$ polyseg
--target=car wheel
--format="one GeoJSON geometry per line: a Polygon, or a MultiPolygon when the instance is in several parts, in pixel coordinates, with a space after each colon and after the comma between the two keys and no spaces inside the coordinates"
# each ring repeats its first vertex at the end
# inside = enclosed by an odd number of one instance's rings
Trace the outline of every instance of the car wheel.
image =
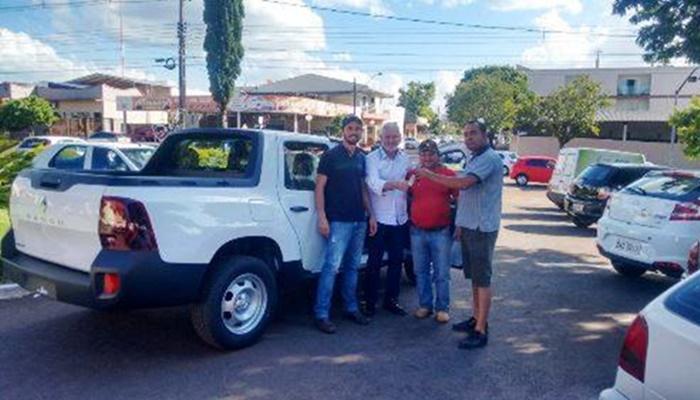
{"type": "Polygon", "coordinates": [[[619,262],[612,262],[613,268],[620,274],[624,276],[632,278],[636,278],[642,276],[646,271],[645,269],[631,265],[619,262]]]}
{"type": "Polygon", "coordinates": [[[216,270],[205,282],[200,301],[191,307],[191,319],[196,332],[208,344],[221,349],[237,349],[252,345],[260,338],[273,315],[278,298],[276,279],[270,267],[260,259],[247,256],[236,256],[212,267],[216,270]]]}
{"type": "Polygon", "coordinates": [[[593,224],[593,221],[583,219],[575,217],[573,217],[572,220],[576,227],[582,228],[586,228],[591,227],[589,226],[593,224]]]}
{"type": "Polygon", "coordinates": [[[508,175],[509,177],[510,172],[508,167],[504,165],[503,168],[503,175],[507,177],[508,175]]]}
{"type": "Polygon", "coordinates": [[[518,186],[522,186],[523,187],[527,185],[529,180],[528,179],[527,175],[523,174],[519,174],[516,178],[516,182],[518,186]]]}

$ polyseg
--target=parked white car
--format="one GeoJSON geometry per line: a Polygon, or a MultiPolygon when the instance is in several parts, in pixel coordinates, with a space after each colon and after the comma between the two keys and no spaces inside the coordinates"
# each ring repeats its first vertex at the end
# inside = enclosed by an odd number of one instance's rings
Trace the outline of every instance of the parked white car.
{"type": "Polygon", "coordinates": [[[505,151],[499,150],[495,152],[499,155],[503,162],[503,170],[504,168],[503,175],[505,176],[509,176],[513,166],[517,162],[518,158],[517,153],[510,151],[505,151]]]}
{"type": "Polygon", "coordinates": [[[141,144],[114,142],[72,142],[53,145],[37,156],[32,164],[34,168],[52,168],[68,170],[104,170],[127,171],[137,171],[143,168],[155,151],[154,147],[141,144]]]}
{"type": "Polygon", "coordinates": [[[700,231],[700,171],[664,171],[650,173],[613,195],[609,201],[603,216],[598,223],[597,244],[601,254],[610,259],[615,270],[624,275],[631,276],[639,276],[649,270],[658,271],[673,277],[680,277],[686,272],[688,250],[697,238],[700,231]]]}
{"type": "Polygon", "coordinates": [[[599,400],[687,400],[698,399],[700,395],[700,380],[697,376],[697,368],[700,361],[700,274],[695,274],[666,291],[644,308],[629,328],[620,355],[614,387],[601,392],[599,400]]]}
{"type": "Polygon", "coordinates": [[[33,136],[23,139],[21,143],[17,146],[16,151],[21,152],[26,152],[38,147],[43,146],[50,146],[61,143],[85,143],[85,140],[76,137],[60,136],[33,136]]]}

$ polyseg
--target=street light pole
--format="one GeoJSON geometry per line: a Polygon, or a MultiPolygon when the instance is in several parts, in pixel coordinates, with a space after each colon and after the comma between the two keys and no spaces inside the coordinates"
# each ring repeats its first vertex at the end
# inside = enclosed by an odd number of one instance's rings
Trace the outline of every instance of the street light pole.
{"type": "Polygon", "coordinates": [[[356,115],[357,99],[357,89],[356,78],[353,78],[353,115],[356,115]]]}
{"type": "Polygon", "coordinates": [[[179,0],[179,19],[177,31],[178,31],[179,49],[179,59],[178,63],[179,71],[179,92],[178,115],[178,122],[181,128],[184,126],[184,114],[186,106],[186,61],[185,63],[186,55],[186,25],[184,21],[183,11],[184,7],[184,0],[179,0]]]}
{"type": "MultiPolygon", "coordinates": [[[[679,94],[685,85],[689,82],[693,82],[697,81],[697,77],[694,76],[695,73],[700,67],[695,67],[674,92],[674,103],[673,112],[677,111],[678,102],[679,98],[679,94]]],[[[669,158],[668,156],[670,166],[673,167],[673,164],[675,152],[675,145],[676,141],[677,131],[674,125],[671,132],[670,151],[669,158]]]]}

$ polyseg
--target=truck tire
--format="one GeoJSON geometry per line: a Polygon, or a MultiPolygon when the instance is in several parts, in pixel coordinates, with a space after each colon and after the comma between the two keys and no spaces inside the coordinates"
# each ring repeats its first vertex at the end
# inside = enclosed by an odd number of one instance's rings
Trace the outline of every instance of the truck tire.
{"type": "Polygon", "coordinates": [[[503,175],[506,177],[508,177],[510,173],[510,171],[508,167],[509,166],[504,165],[503,168],[503,175]]]}
{"type": "Polygon", "coordinates": [[[518,186],[524,187],[527,186],[529,180],[526,174],[519,174],[515,179],[518,186]]]}
{"type": "Polygon", "coordinates": [[[620,274],[626,277],[632,278],[636,278],[642,276],[646,271],[645,269],[631,265],[619,262],[612,262],[613,268],[620,274]]]}
{"type": "Polygon", "coordinates": [[[575,226],[579,228],[587,228],[591,226],[594,222],[590,220],[583,219],[576,217],[572,217],[572,220],[575,226]]]}
{"type": "Polygon", "coordinates": [[[238,349],[252,345],[260,338],[272,317],[276,306],[278,296],[276,280],[271,268],[264,262],[258,258],[246,256],[235,256],[213,267],[214,271],[205,282],[199,302],[192,305],[190,313],[193,326],[198,335],[208,344],[220,349],[238,349]]]}

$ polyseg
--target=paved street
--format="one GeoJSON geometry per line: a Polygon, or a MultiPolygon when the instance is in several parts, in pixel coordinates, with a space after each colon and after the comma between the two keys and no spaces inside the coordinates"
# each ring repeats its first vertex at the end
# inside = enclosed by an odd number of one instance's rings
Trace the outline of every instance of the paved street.
{"type": "MultiPolygon", "coordinates": [[[[494,284],[495,294],[489,347],[469,353],[455,348],[460,335],[430,320],[422,321],[379,313],[369,327],[360,327],[339,320],[339,333],[329,337],[313,330],[306,298],[301,295],[285,298],[285,310],[258,345],[238,352],[224,353],[210,349],[195,336],[185,308],[104,314],[39,298],[0,301],[0,398],[120,398],[339,399],[590,399],[613,383],[619,349],[626,328],[638,310],[674,283],[668,278],[651,275],[632,281],[616,275],[594,249],[595,230],[578,230],[546,200],[543,186],[521,190],[509,184],[506,190],[503,227],[498,244],[494,284]]],[[[466,287],[460,271],[453,271],[453,319],[469,316],[466,287]]],[[[416,304],[414,289],[404,286],[401,302],[412,310],[416,304]]]]}

